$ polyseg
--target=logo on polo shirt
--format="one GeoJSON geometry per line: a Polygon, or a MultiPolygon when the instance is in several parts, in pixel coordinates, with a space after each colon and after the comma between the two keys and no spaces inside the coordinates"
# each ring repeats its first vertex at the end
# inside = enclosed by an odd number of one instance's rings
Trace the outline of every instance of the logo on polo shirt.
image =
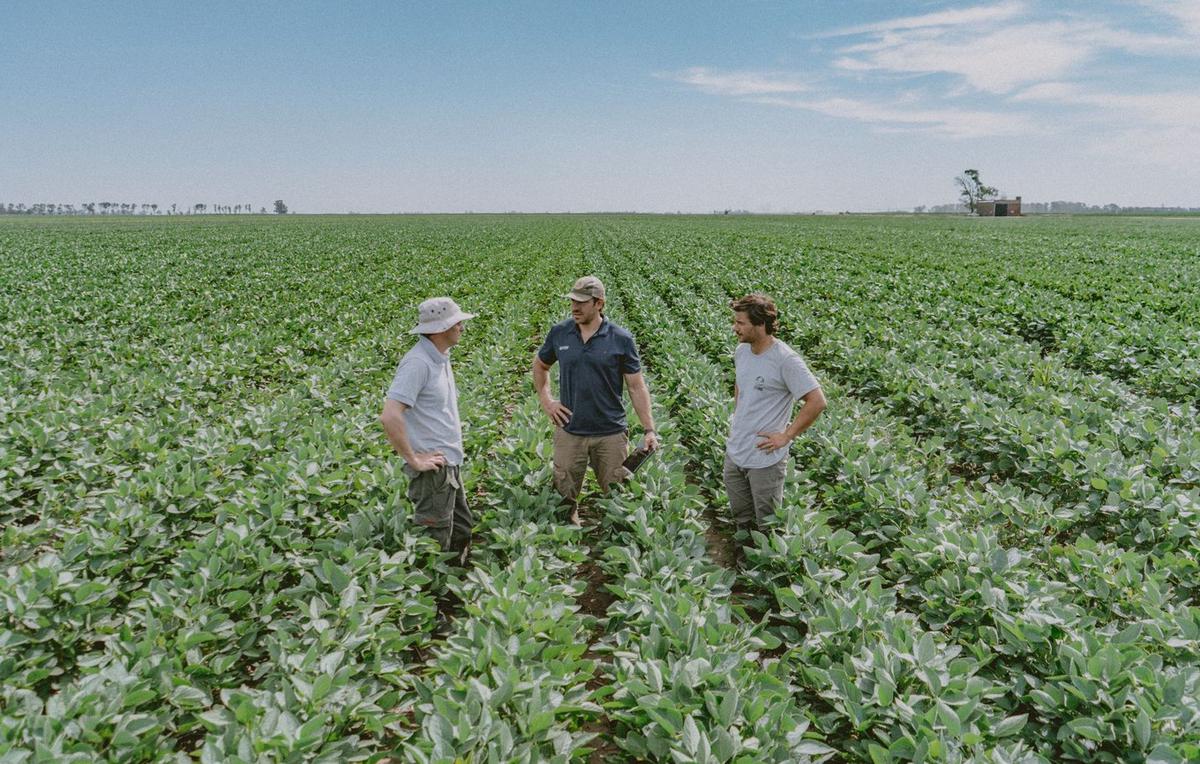
{"type": "Polygon", "coordinates": [[[565,351],[570,349],[570,345],[562,345],[564,346],[559,346],[558,349],[560,351],[565,351]]]}

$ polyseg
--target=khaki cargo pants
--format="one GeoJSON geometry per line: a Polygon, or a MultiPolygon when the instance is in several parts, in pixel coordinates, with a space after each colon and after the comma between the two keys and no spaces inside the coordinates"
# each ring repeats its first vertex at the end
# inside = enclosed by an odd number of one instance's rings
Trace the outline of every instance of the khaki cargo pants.
{"type": "Polygon", "coordinates": [[[765,522],[773,515],[782,502],[788,459],[781,460],[777,464],[762,468],[741,468],[726,455],[723,468],[723,477],[734,521],[739,530],[765,529],[765,522]]]}
{"type": "Polygon", "coordinates": [[[418,472],[406,465],[404,469],[410,480],[406,494],[414,506],[414,518],[416,523],[424,527],[439,543],[443,549],[458,554],[460,563],[465,560],[474,521],[468,505],[458,466],[446,465],[432,471],[418,472]]]}
{"type": "Polygon", "coordinates": [[[559,426],[555,428],[553,443],[554,488],[567,503],[574,504],[578,498],[589,464],[602,490],[606,493],[612,484],[622,482],[630,476],[622,464],[628,454],[628,437],[624,431],[604,436],[580,436],[569,433],[559,426]]]}

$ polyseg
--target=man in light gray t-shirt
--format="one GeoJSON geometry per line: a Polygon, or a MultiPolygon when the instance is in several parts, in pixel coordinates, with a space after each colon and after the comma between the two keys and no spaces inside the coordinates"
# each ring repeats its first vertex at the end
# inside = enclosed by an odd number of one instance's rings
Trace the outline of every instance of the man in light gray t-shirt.
{"type": "Polygon", "coordinates": [[[413,505],[415,521],[426,528],[445,550],[456,553],[461,564],[465,562],[473,524],[473,517],[468,505],[460,471],[464,455],[455,381],[448,353],[461,337],[464,322],[474,316],[464,312],[448,296],[425,300],[418,308],[420,322],[411,332],[420,335],[417,343],[402,357],[387,393],[380,419],[390,443],[406,462],[404,470],[409,479],[407,494],[413,505]]]}
{"type": "Polygon", "coordinates": [[[751,294],[730,304],[734,314],[733,329],[740,342],[734,354],[736,380],[734,413],[731,418],[723,475],[733,517],[739,530],[762,529],[781,503],[790,442],[813,423],[826,407],[826,401],[819,384],[801,357],[785,343],[774,336],[778,321],[778,312],[773,301],[765,295],[751,294]],[[793,420],[791,415],[796,399],[803,400],[803,406],[793,420]]]}

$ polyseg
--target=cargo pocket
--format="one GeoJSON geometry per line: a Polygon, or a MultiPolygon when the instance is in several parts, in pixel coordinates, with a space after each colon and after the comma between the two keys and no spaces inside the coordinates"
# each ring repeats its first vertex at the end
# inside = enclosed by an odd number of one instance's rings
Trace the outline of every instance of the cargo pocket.
{"type": "Polygon", "coordinates": [[[429,477],[426,473],[419,472],[406,465],[403,469],[409,480],[406,492],[407,497],[411,502],[416,503],[420,498],[428,492],[430,486],[429,477]]]}
{"type": "Polygon", "coordinates": [[[553,467],[553,484],[556,491],[562,497],[569,500],[574,498],[573,482],[570,477],[569,471],[562,467],[556,462],[553,467]]]}
{"type": "Polygon", "coordinates": [[[602,478],[602,487],[606,489],[609,485],[624,483],[633,475],[624,465],[624,461],[629,455],[629,440],[625,431],[606,438],[603,447],[603,453],[601,459],[605,473],[602,478]]]}
{"type": "Polygon", "coordinates": [[[410,479],[407,489],[407,496],[412,505],[412,522],[420,527],[436,541],[443,550],[449,548],[453,519],[455,491],[447,492],[444,487],[447,479],[445,467],[435,470],[421,472],[417,471],[406,464],[403,469],[410,479]]]}
{"type": "Polygon", "coordinates": [[[574,455],[570,450],[569,439],[565,437],[563,429],[556,426],[553,435],[553,452],[552,463],[553,487],[560,496],[569,501],[574,499],[573,481],[571,475],[570,462],[574,455]]]}
{"type": "Polygon", "coordinates": [[[632,477],[632,473],[621,464],[610,467],[603,481],[605,489],[613,485],[619,485],[626,482],[632,477]]]}
{"type": "Polygon", "coordinates": [[[420,525],[432,528],[450,527],[452,519],[454,490],[447,490],[448,470],[444,467],[439,469],[421,473],[410,484],[408,495],[414,506],[414,519],[420,525]]]}

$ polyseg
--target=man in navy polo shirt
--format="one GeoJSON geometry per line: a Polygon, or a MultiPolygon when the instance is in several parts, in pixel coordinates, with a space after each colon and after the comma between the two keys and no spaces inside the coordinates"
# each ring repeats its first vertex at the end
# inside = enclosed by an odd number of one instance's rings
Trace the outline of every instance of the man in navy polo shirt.
{"type": "Polygon", "coordinates": [[[554,487],[571,508],[570,521],[580,525],[576,502],[589,464],[603,491],[628,476],[622,464],[627,455],[628,443],[625,411],[622,399],[623,385],[629,385],[629,395],[645,433],[646,448],[654,451],[659,445],[652,416],[650,394],[642,373],[639,354],[632,333],[604,317],[605,287],[594,275],[578,278],[568,296],[571,302],[571,317],[551,327],[532,364],[533,385],[542,408],[556,426],[554,438],[554,487]],[[549,371],[556,361],[560,364],[559,379],[560,401],[551,397],[549,371]]]}

